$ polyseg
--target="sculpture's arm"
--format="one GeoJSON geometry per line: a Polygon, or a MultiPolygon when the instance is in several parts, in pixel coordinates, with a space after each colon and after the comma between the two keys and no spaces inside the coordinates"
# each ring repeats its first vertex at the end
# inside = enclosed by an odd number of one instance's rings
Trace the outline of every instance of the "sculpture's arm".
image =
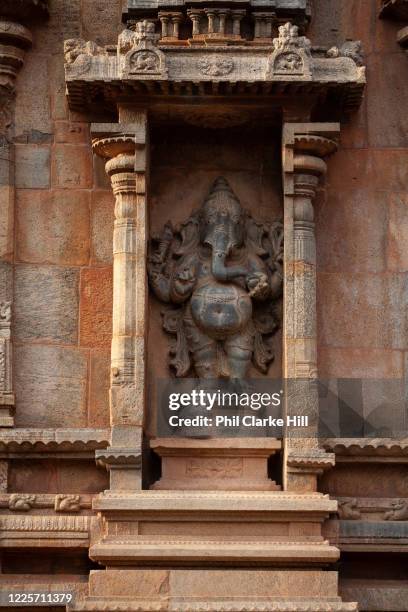
{"type": "Polygon", "coordinates": [[[154,270],[149,270],[149,280],[151,289],[158,299],[162,301],[167,303],[171,301],[170,293],[171,287],[171,283],[170,279],[161,272],[154,270]]]}
{"type": "Polygon", "coordinates": [[[196,282],[196,262],[195,255],[190,255],[182,260],[179,266],[175,270],[170,289],[170,300],[175,303],[183,303],[191,296],[196,282]]]}
{"type": "Polygon", "coordinates": [[[256,255],[249,256],[248,266],[249,270],[246,280],[247,287],[249,291],[249,294],[253,299],[262,301],[267,299],[271,294],[271,288],[270,281],[267,269],[262,260],[256,255]]]}

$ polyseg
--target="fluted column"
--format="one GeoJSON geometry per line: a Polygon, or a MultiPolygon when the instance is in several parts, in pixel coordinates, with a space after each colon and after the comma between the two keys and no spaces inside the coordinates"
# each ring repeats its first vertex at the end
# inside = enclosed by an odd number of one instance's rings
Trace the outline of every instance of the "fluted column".
{"type": "Polygon", "coordinates": [[[289,123],[284,126],[283,137],[284,225],[285,231],[284,293],[285,297],[284,318],[284,376],[287,381],[286,412],[287,416],[304,415],[309,416],[309,430],[299,439],[299,429],[288,430],[285,439],[284,483],[287,490],[302,491],[316,491],[317,475],[333,465],[333,456],[320,449],[317,436],[318,421],[317,352],[316,308],[316,246],[313,202],[319,185],[324,179],[327,168],[325,159],[337,150],[338,124],[289,123]]]}
{"type": "Polygon", "coordinates": [[[132,489],[141,487],[140,458],[144,417],[145,395],[145,349],[147,284],[146,279],[146,250],[147,240],[146,217],[146,152],[147,118],[144,111],[133,114],[132,123],[107,124],[96,124],[92,125],[94,152],[106,159],[106,172],[110,176],[115,202],[115,217],[113,233],[113,304],[110,403],[112,434],[111,449],[97,453],[97,460],[106,464],[111,473],[111,489],[132,489]]]}

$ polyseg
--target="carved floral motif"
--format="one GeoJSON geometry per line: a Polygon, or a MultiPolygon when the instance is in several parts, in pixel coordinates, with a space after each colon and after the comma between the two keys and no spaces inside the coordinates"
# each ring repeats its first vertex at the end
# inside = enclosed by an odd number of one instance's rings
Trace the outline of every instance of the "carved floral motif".
{"type": "Polygon", "coordinates": [[[232,59],[228,58],[222,58],[218,57],[214,58],[210,58],[206,57],[208,58],[203,58],[198,61],[198,68],[200,72],[209,76],[224,76],[232,72],[234,67],[234,63],[232,59]]]}

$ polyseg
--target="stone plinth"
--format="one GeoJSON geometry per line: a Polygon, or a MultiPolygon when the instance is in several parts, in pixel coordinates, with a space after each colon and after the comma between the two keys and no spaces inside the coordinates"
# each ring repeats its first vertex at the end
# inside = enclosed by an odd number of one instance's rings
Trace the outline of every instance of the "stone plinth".
{"type": "Polygon", "coordinates": [[[356,610],[355,604],[342,602],[337,595],[337,572],[327,572],[313,571],[306,574],[302,571],[272,570],[233,570],[161,569],[137,570],[119,569],[121,570],[95,571],[90,574],[90,592],[95,593],[82,602],[78,601],[76,610],[108,610],[112,609],[125,611],[146,610],[164,610],[182,612],[204,611],[213,612],[229,611],[308,612],[343,612],[356,610]]]}
{"type": "Polygon", "coordinates": [[[281,449],[281,441],[269,438],[239,439],[211,439],[201,440],[185,438],[164,438],[153,440],[149,446],[162,458],[162,478],[152,486],[153,489],[176,490],[253,490],[266,491],[279,490],[279,486],[268,477],[268,459],[281,449]]]}
{"type": "Polygon", "coordinates": [[[106,566],[106,570],[91,572],[89,596],[75,605],[77,610],[201,610],[216,611],[261,610],[311,612],[356,610],[355,604],[343,604],[337,594],[337,572],[326,571],[327,565],[338,560],[339,550],[328,543],[321,535],[322,522],[336,510],[336,504],[326,496],[317,494],[301,495],[273,492],[140,491],[131,495],[107,492],[94,499],[93,509],[101,514],[104,527],[100,538],[91,545],[90,554],[92,559],[106,566]]]}

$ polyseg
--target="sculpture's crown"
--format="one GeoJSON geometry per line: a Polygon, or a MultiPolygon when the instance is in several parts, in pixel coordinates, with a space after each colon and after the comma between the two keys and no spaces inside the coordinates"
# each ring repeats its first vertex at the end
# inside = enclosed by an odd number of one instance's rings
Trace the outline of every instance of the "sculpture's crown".
{"type": "Polygon", "coordinates": [[[241,213],[241,206],[237,197],[231,188],[228,182],[224,177],[221,176],[216,179],[212,185],[209,193],[203,205],[203,209],[216,209],[231,213],[241,213]]]}

